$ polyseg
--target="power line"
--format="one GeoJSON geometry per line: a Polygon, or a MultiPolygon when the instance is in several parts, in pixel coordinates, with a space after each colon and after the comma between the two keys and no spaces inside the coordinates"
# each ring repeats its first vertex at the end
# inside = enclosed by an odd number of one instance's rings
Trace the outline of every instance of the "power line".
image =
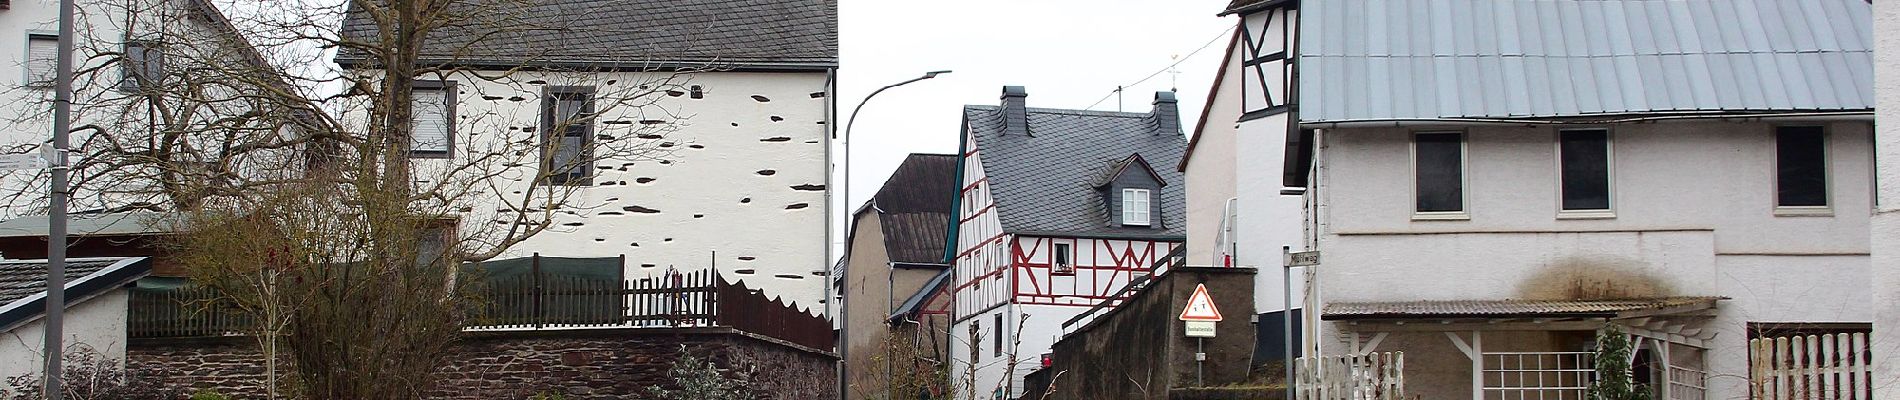
{"type": "Polygon", "coordinates": [[[1144,82],[1170,70],[1179,64],[1186,61],[1207,48],[1220,39],[1227,36],[1233,31],[1234,27],[1230,26],[1219,34],[1210,39],[1198,48],[1165,67],[1133,83],[1119,86],[1100,99],[1083,109],[1091,109],[1106,100],[1122,92],[1124,88],[1139,85],[1144,82]]]}

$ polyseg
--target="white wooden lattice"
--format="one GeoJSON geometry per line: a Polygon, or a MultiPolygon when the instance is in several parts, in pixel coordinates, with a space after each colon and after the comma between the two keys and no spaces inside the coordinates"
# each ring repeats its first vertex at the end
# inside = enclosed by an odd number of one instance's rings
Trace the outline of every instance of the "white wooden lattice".
{"type": "Polygon", "coordinates": [[[1592,352],[1485,352],[1483,367],[1483,398],[1489,400],[1584,400],[1588,386],[1596,379],[1592,352]]]}
{"type": "Polygon", "coordinates": [[[1752,400],[1870,400],[1872,373],[1866,333],[1842,333],[1837,334],[1780,337],[1753,339],[1749,342],[1750,387],[1752,400]]]}
{"type": "Polygon", "coordinates": [[[1403,352],[1384,352],[1339,356],[1317,357],[1303,357],[1295,360],[1295,374],[1296,400],[1398,400],[1404,398],[1403,352]]]}

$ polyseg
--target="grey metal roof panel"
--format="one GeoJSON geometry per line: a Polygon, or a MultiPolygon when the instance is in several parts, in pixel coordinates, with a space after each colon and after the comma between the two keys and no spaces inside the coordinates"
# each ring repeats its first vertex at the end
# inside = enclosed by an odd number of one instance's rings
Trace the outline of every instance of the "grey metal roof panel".
{"type": "MultiPolygon", "coordinates": [[[[974,136],[1003,230],[1022,234],[1141,238],[1178,241],[1185,235],[1185,184],[1164,185],[1155,199],[1162,202],[1161,226],[1152,228],[1111,226],[1102,199],[1090,181],[1106,166],[1137,154],[1153,165],[1178,165],[1187,145],[1180,132],[1159,133],[1150,113],[1139,113],[1027,108],[1029,136],[1018,133],[1004,134],[999,106],[966,105],[963,116],[970,135],[974,136]]],[[[1184,182],[1181,171],[1163,167],[1154,171],[1165,182],[1184,182]]]]}
{"type": "Polygon", "coordinates": [[[1535,118],[1659,112],[1856,111],[1872,109],[1871,8],[1864,0],[1781,1],[1777,0],[1388,0],[1371,7],[1364,0],[1303,2],[1301,31],[1301,120],[1311,122],[1461,118],[1535,118]]]}
{"type": "MultiPolygon", "coordinates": [[[[711,63],[723,66],[770,66],[813,68],[836,67],[838,55],[838,17],[836,0],[676,0],[654,1],[622,0],[492,0],[458,4],[469,17],[460,23],[435,30],[422,48],[424,61],[447,61],[465,64],[530,65],[545,63],[640,67],[668,63],[711,63]]],[[[352,9],[340,33],[348,38],[374,38],[377,28],[365,12],[352,9]]],[[[362,52],[345,50],[336,59],[346,64],[364,60],[362,52]]]]}
{"type": "MultiPolygon", "coordinates": [[[[184,217],[177,214],[139,211],[121,213],[72,215],[68,219],[67,229],[71,236],[100,236],[169,233],[181,228],[184,217]]],[[[0,237],[31,237],[46,236],[48,232],[48,217],[44,215],[31,215],[18,217],[10,220],[0,221],[0,237]]]]}

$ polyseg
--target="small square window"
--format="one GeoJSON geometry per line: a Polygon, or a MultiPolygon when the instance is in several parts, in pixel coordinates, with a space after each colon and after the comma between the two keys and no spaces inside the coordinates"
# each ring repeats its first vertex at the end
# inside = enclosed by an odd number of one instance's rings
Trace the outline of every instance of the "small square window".
{"type": "Polygon", "coordinates": [[[412,90],[411,103],[411,132],[410,149],[412,157],[425,158],[444,158],[450,155],[453,143],[455,112],[455,82],[429,81],[416,81],[412,90]]]}
{"type": "Polygon", "coordinates": [[[1151,193],[1149,189],[1122,189],[1122,212],[1123,226],[1147,226],[1151,225],[1150,197],[1151,193]]]}
{"type": "Polygon", "coordinates": [[[1064,243],[1057,243],[1052,245],[1051,262],[1051,270],[1053,275],[1061,275],[1072,276],[1076,273],[1072,260],[1072,249],[1070,244],[1064,243]]]}
{"type": "Polygon", "coordinates": [[[57,78],[59,39],[57,35],[31,33],[27,35],[27,56],[24,64],[25,76],[24,86],[33,87],[49,87],[53,86],[57,78]]]}
{"type": "Polygon", "coordinates": [[[1560,130],[1558,150],[1560,182],[1560,207],[1563,213],[1581,217],[1588,216],[1607,216],[1612,207],[1611,171],[1612,165],[1609,131],[1604,129],[1560,130]]]}
{"type": "Polygon", "coordinates": [[[1818,126],[1786,126],[1776,128],[1776,198],[1777,214],[1826,214],[1829,205],[1826,140],[1824,128],[1818,126]]]}
{"type": "Polygon", "coordinates": [[[1415,177],[1415,219],[1463,219],[1465,214],[1464,165],[1464,134],[1460,132],[1421,132],[1414,135],[1413,158],[1415,177]]]}
{"type": "Polygon", "coordinates": [[[146,40],[132,40],[124,44],[124,53],[121,63],[121,73],[120,90],[128,92],[137,92],[148,85],[159,88],[163,83],[165,58],[161,47],[157,42],[146,40]]]}

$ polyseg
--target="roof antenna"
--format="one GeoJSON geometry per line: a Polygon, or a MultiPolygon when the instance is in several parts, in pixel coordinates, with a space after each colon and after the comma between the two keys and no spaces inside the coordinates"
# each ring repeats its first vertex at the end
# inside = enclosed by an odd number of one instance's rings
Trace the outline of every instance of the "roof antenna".
{"type": "Polygon", "coordinates": [[[1178,77],[1181,72],[1177,68],[1180,58],[1180,54],[1176,54],[1169,57],[1176,62],[1170,64],[1168,68],[1168,72],[1171,76],[1170,91],[1173,92],[1178,92],[1178,77]]]}
{"type": "Polygon", "coordinates": [[[1119,85],[1118,85],[1114,92],[1117,100],[1117,112],[1123,112],[1123,100],[1122,96],[1124,87],[1119,85]]]}

